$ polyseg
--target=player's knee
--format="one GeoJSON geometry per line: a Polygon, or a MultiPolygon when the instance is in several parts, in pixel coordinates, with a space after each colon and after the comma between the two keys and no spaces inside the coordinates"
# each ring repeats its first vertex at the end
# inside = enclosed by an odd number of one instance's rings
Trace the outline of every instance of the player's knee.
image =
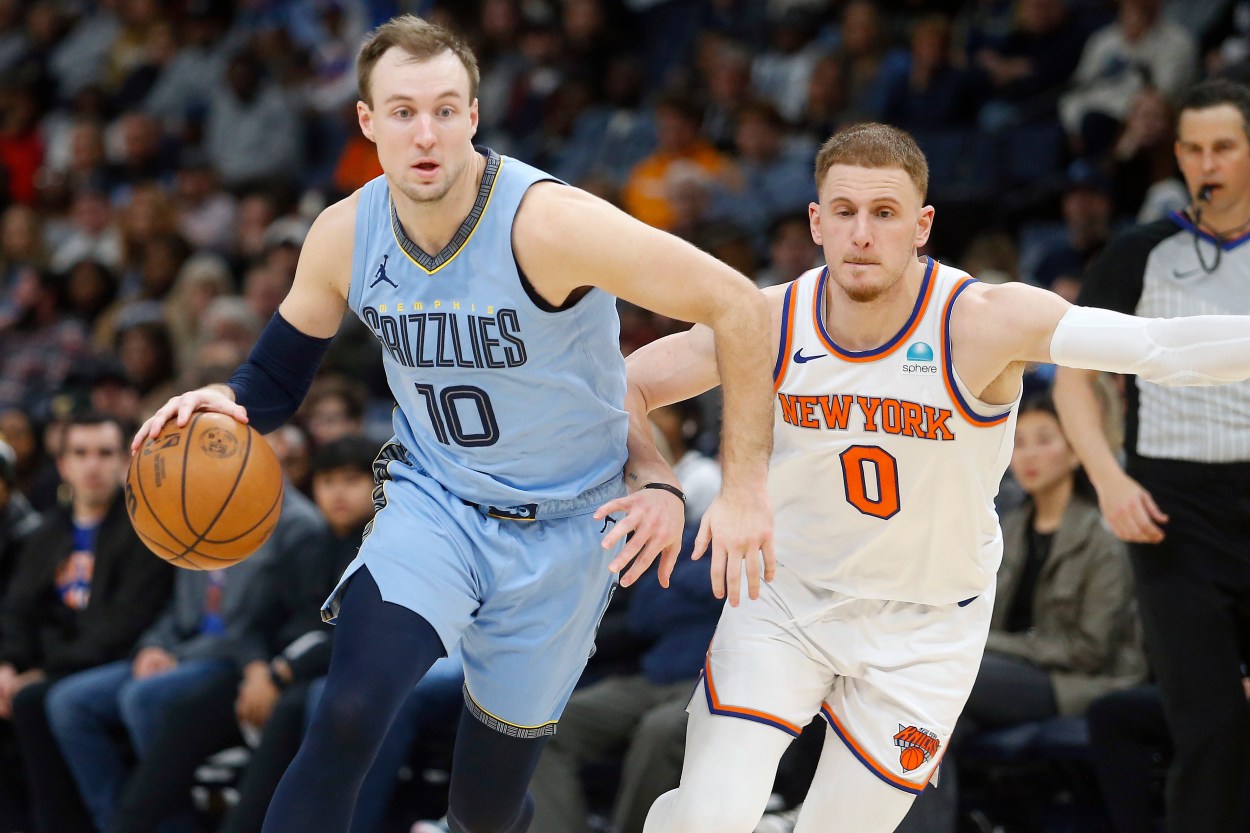
{"type": "Polygon", "coordinates": [[[349,690],[340,690],[334,695],[327,691],[318,707],[310,731],[311,736],[318,736],[334,750],[334,754],[349,756],[355,753],[371,755],[381,734],[384,730],[365,698],[356,692],[349,690]]]}

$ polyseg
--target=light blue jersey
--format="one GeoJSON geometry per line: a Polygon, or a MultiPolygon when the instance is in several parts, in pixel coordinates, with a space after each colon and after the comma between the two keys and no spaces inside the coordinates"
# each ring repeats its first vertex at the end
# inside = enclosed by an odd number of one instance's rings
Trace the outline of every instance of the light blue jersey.
{"type": "Polygon", "coordinates": [[[384,176],[363,187],[357,210],[354,261],[348,303],[382,343],[386,375],[398,405],[393,418],[395,437],[423,470],[457,497],[476,503],[503,506],[571,499],[621,474],[626,456],[625,369],[618,342],[619,325],[613,296],[594,288],[569,309],[552,311],[521,275],[512,252],[512,225],[520,203],[530,185],[553,177],[514,159],[483,149],[487,163],[475,205],[449,245],[435,256],[423,252],[407,237],[394,210],[384,176]]]}

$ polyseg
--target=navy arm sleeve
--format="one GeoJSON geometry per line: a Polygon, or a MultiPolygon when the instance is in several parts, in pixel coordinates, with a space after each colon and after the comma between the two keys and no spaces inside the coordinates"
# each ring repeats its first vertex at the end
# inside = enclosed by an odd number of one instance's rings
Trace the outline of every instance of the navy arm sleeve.
{"type": "Polygon", "coordinates": [[[263,434],[277,429],[295,413],[310,387],[319,366],[332,340],[313,337],[301,332],[283,318],[280,312],[275,312],[244,364],[234,373],[227,384],[234,392],[236,401],[246,409],[250,424],[263,434]]]}

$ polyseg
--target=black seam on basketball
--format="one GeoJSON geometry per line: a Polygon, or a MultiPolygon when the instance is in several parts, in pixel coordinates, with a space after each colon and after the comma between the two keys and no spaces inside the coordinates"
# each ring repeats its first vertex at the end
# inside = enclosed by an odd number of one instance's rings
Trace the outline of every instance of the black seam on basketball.
{"type": "Polygon", "coordinates": [[[280,484],[276,498],[261,518],[247,530],[231,538],[223,539],[216,539],[204,538],[202,542],[212,544],[226,544],[236,541],[245,536],[250,534],[265,523],[273,512],[279,505],[284,495],[284,484],[280,484]]]}
{"type": "MultiPolygon", "coordinates": [[[[240,482],[246,469],[252,444],[252,430],[244,430],[247,440],[243,457],[230,490],[223,501],[216,514],[210,522],[203,533],[197,533],[197,538],[183,553],[194,551],[195,546],[205,541],[205,538],[227,507],[240,482]]],[[[201,415],[197,414],[188,427],[188,440],[185,446],[184,451],[182,507],[185,520],[189,530],[191,526],[186,510],[186,493],[185,488],[186,458],[193,434],[194,424],[201,415]]],[[[238,562],[239,558],[227,559],[231,563],[238,562]]]]}
{"type": "Polygon", "coordinates": [[[143,469],[140,463],[136,479],[139,485],[139,490],[148,512],[157,523],[163,531],[167,533],[171,539],[181,546],[187,545],[165,525],[147,497],[143,477],[143,469]]]}
{"type": "MultiPolygon", "coordinates": [[[[189,559],[185,550],[183,554],[176,554],[175,550],[156,541],[146,534],[136,529],[137,534],[146,546],[153,550],[154,554],[176,567],[184,563],[195,569],[204,569],[189,559]],[[171,554],[168,558],[155,550],[158,549],[163,550],[171,554]]],[[[193,550],[189,554],[197,557],[214,561],[221,561],[226,562],[225,567],[235,563],[235,559],[226,559],[193,550]]]]}

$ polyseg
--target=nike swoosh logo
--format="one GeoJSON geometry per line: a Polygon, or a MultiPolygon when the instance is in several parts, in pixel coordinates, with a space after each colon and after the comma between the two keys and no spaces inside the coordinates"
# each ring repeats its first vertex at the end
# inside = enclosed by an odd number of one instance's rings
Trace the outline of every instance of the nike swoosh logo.
{"type": "Polygon", "coordinates": [[[823,354],[808,356],[802,356],[802,350],[801,348],[795,352],[793,359],[795,363],[804,363],[827,356],[827,354],[823,354]]]}
{"type": "Polygon", "coordinates": [[[1175,279],[1183,279],[1193,277],[1199,274],[1203,271],[1201,267],[1186,271],[1181,271],[1173,268],[1172,273],[1175,279]]]}

